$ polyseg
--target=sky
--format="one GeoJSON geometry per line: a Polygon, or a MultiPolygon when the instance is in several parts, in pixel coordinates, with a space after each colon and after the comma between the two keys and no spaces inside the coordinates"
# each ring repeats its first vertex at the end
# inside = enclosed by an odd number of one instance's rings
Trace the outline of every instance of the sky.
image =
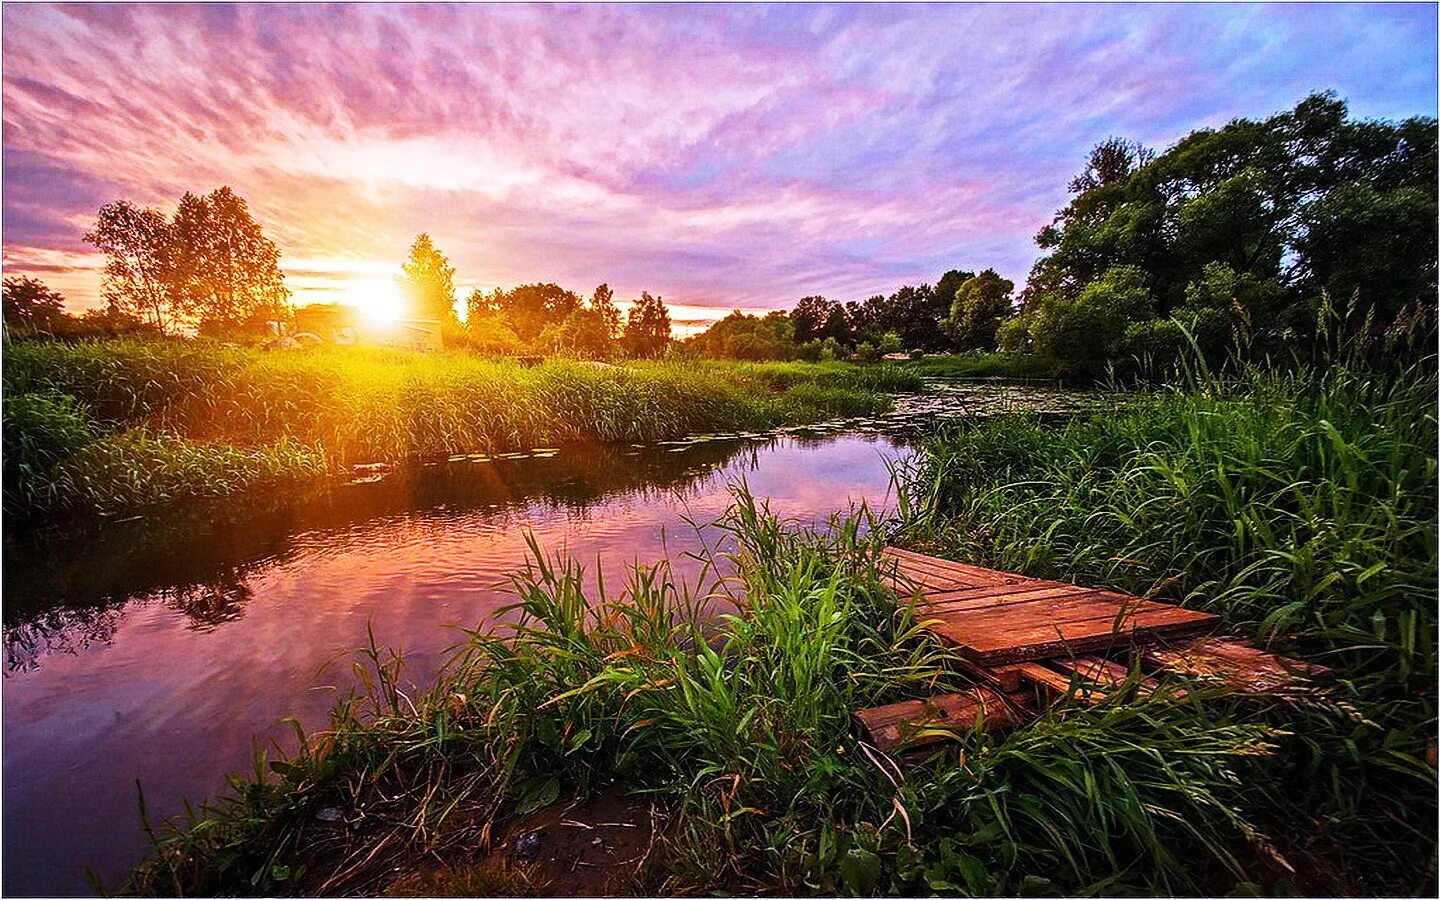
{"type": "Polygon", "coordinates": [[[1279,112],[1316,90],[1335,90],[1359,117],[1393,118],[1437,114],[1437,5],[1430,4],[487,5],[6,5],[3,9],[3,195],[0,225],[5,276],[32,274],[63,293],[77,310],[100,305],[100,259],[82,239],[101,204],[119,197],[172,211],[182,193],[232,186],[275,241],[296,303],[354,300],[388,289],[416,233],[428,232],[455,264],[460,291],[551,280],[586,294],[603,280],[624,300],[645,291],[665,297],[678,321],[710,320],[730,309],[783,309],[808,293],[845,301],[937,279],[946,269],[994,269],[1021,284],[1037,254],[1033,235],[1053,217],[1091,146],[1114,134],[1163,148],[1195,128],[1279,112]]]}

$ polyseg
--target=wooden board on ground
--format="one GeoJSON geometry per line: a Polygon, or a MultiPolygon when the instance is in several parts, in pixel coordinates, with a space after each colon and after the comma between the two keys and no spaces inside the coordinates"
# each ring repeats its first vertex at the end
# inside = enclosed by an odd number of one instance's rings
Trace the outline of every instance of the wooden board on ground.
{"type": "Polygon", "coordinates": [[[1273,692],[1295,686],[1307,680],[1329,678],[1332,673],[1327,667],[1271,654],[1246,642],[1215,637],[1208,637],[1171,645],[1145,648],[1142,659],[1149,665],[1162,670],[1192,677],[1211,679],[1229,688],[1249,692],[1273,692]]]}
{"type": "MultiPolygon", "coordinates": [[[[886,559],[895,566],[892,582],[898,592],[915,599],[917,619],[929,630],[954,646],[970,662],[984,667],[1092,653],[1206,632],[1218,626],[1217,616],[1111,592],[1088,589],[1066,583],[1032,578],[928,556],[894,548],[886,548],[886,559]]],[[[1002,682],[1002,687],[1014,682],[1013,677],[1002,682]]]]}
{"type": "Polygon", "coordinates": [[[860,710],[855,714],[877,749],[888,752],[919,747],[935,743],[980,729],[991,731],[1013,727],[1031,716],[1017,699],[983,687],[977,687],[958,693],[941,695],[924,700],[911,700],[860,710]]]}

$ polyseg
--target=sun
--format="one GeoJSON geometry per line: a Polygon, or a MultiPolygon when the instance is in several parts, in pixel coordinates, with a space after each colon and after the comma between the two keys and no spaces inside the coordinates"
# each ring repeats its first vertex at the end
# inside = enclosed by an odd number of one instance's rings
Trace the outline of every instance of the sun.
{"type": "Polygon", "coordinates": [[[399,287],[393,279],[376,278],[353,281],[346,289],[343,302],[358,309],[366,318],[379,322],[395,322],[404,316],[404,303],[399,287]]]}

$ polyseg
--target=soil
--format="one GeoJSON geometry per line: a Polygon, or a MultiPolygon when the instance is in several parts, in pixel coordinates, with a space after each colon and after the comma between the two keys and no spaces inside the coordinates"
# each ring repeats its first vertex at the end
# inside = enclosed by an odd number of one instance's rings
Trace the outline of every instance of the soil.
{"type": "Polygon", "coordinates": [[[642,883],[662,822],[660,811],[648,799],[614,793],[554,804],[509,821],[491,848],[468,859],[451,860],[410,871],[390,884],[382,893],[389,896],[622,896],[643,893],[642,883]]]}

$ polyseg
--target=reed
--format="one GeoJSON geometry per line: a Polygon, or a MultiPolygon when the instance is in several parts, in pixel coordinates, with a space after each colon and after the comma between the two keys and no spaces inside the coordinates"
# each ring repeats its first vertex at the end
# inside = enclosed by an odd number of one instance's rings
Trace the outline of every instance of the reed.
{"type": "Polygon", "coordinates": [[[1435,877],[1436,578],[1436,379],[1432,360],[1396,371],[1341,360],[1324,368],[1265,369],[1252,366],[1219,375],[1191,373],[1176,388],[1115,413],[1081,417],[1057,429],[1020,415],[958,430],[932,441],[918,465],[901,474],[905,539],[943,555],[1030,574],[1107,586],[1220,612],[1232,629],[1331,666],[1338,672],[1337,700],[1354,708],[1354,717],[1299,716],[1282,769],[1255,780],[1269,790],[1276,815],[1311,824],[1302,832],[1371,890],[1411,893],[1435,877]]]}
{"type": "Polygon", "coordinates": [[[119,513],[176,499],[223,495],[292,479],[311,479],[318,469],[474,452],[510,451],[574,441],[649,442],[704,432],[762,429],[884,410],[893,391],[919,389],[919,378],[892,367],[802,363],[642,362],[613,366],[557,359],[532,367],[463,352],[426,354],[353,348],[266,353],[191,341],[118,341],[78,343],[16,343],[4,355],[4,390],[7,401],[7,439],[6,508],[19,513],[92,512],[119,513]]]}
{"type": "Polygon", "coordinates": [[[533,546],[529,567],[515,577],[515,624],[468,635],[440,677],[426,689],[406,684],[402,656],[371,644],[356,661],[361,688],[336,708],[328,729],[300,736],[301,751],[235,779],[225,800],[157,831],[156,853],[135,871],[127,889],[139,893],[377,893],[427,855],[461,857],[493,839],[514,815],[561,798],[615,790],[643,791],[663,808],[669,824],[637,890],[653,893],[737,892],[886,894],[1228,889],[1249,875],[1242,849],[1262,843],[1242,773],[1277,746],[1279,731],[1264,723],[1240,721],[1222,697],[1188,705],[1145,702],[1059,709],[1005,738],[975,734],[933,764],[907,770],[857,743],[852,709],[965,686],[943,650],[880,582],[881,532],[863,510],[815,532],[777,520],[741,487],[721,526],[731,537],[697,590],[677,583],[664,565],[637,568],[613,599],[587,594],[581,567],[533,546]],[[315,822],[321,807],[341,808],[352,824],[341,830],[315,822]]]}

